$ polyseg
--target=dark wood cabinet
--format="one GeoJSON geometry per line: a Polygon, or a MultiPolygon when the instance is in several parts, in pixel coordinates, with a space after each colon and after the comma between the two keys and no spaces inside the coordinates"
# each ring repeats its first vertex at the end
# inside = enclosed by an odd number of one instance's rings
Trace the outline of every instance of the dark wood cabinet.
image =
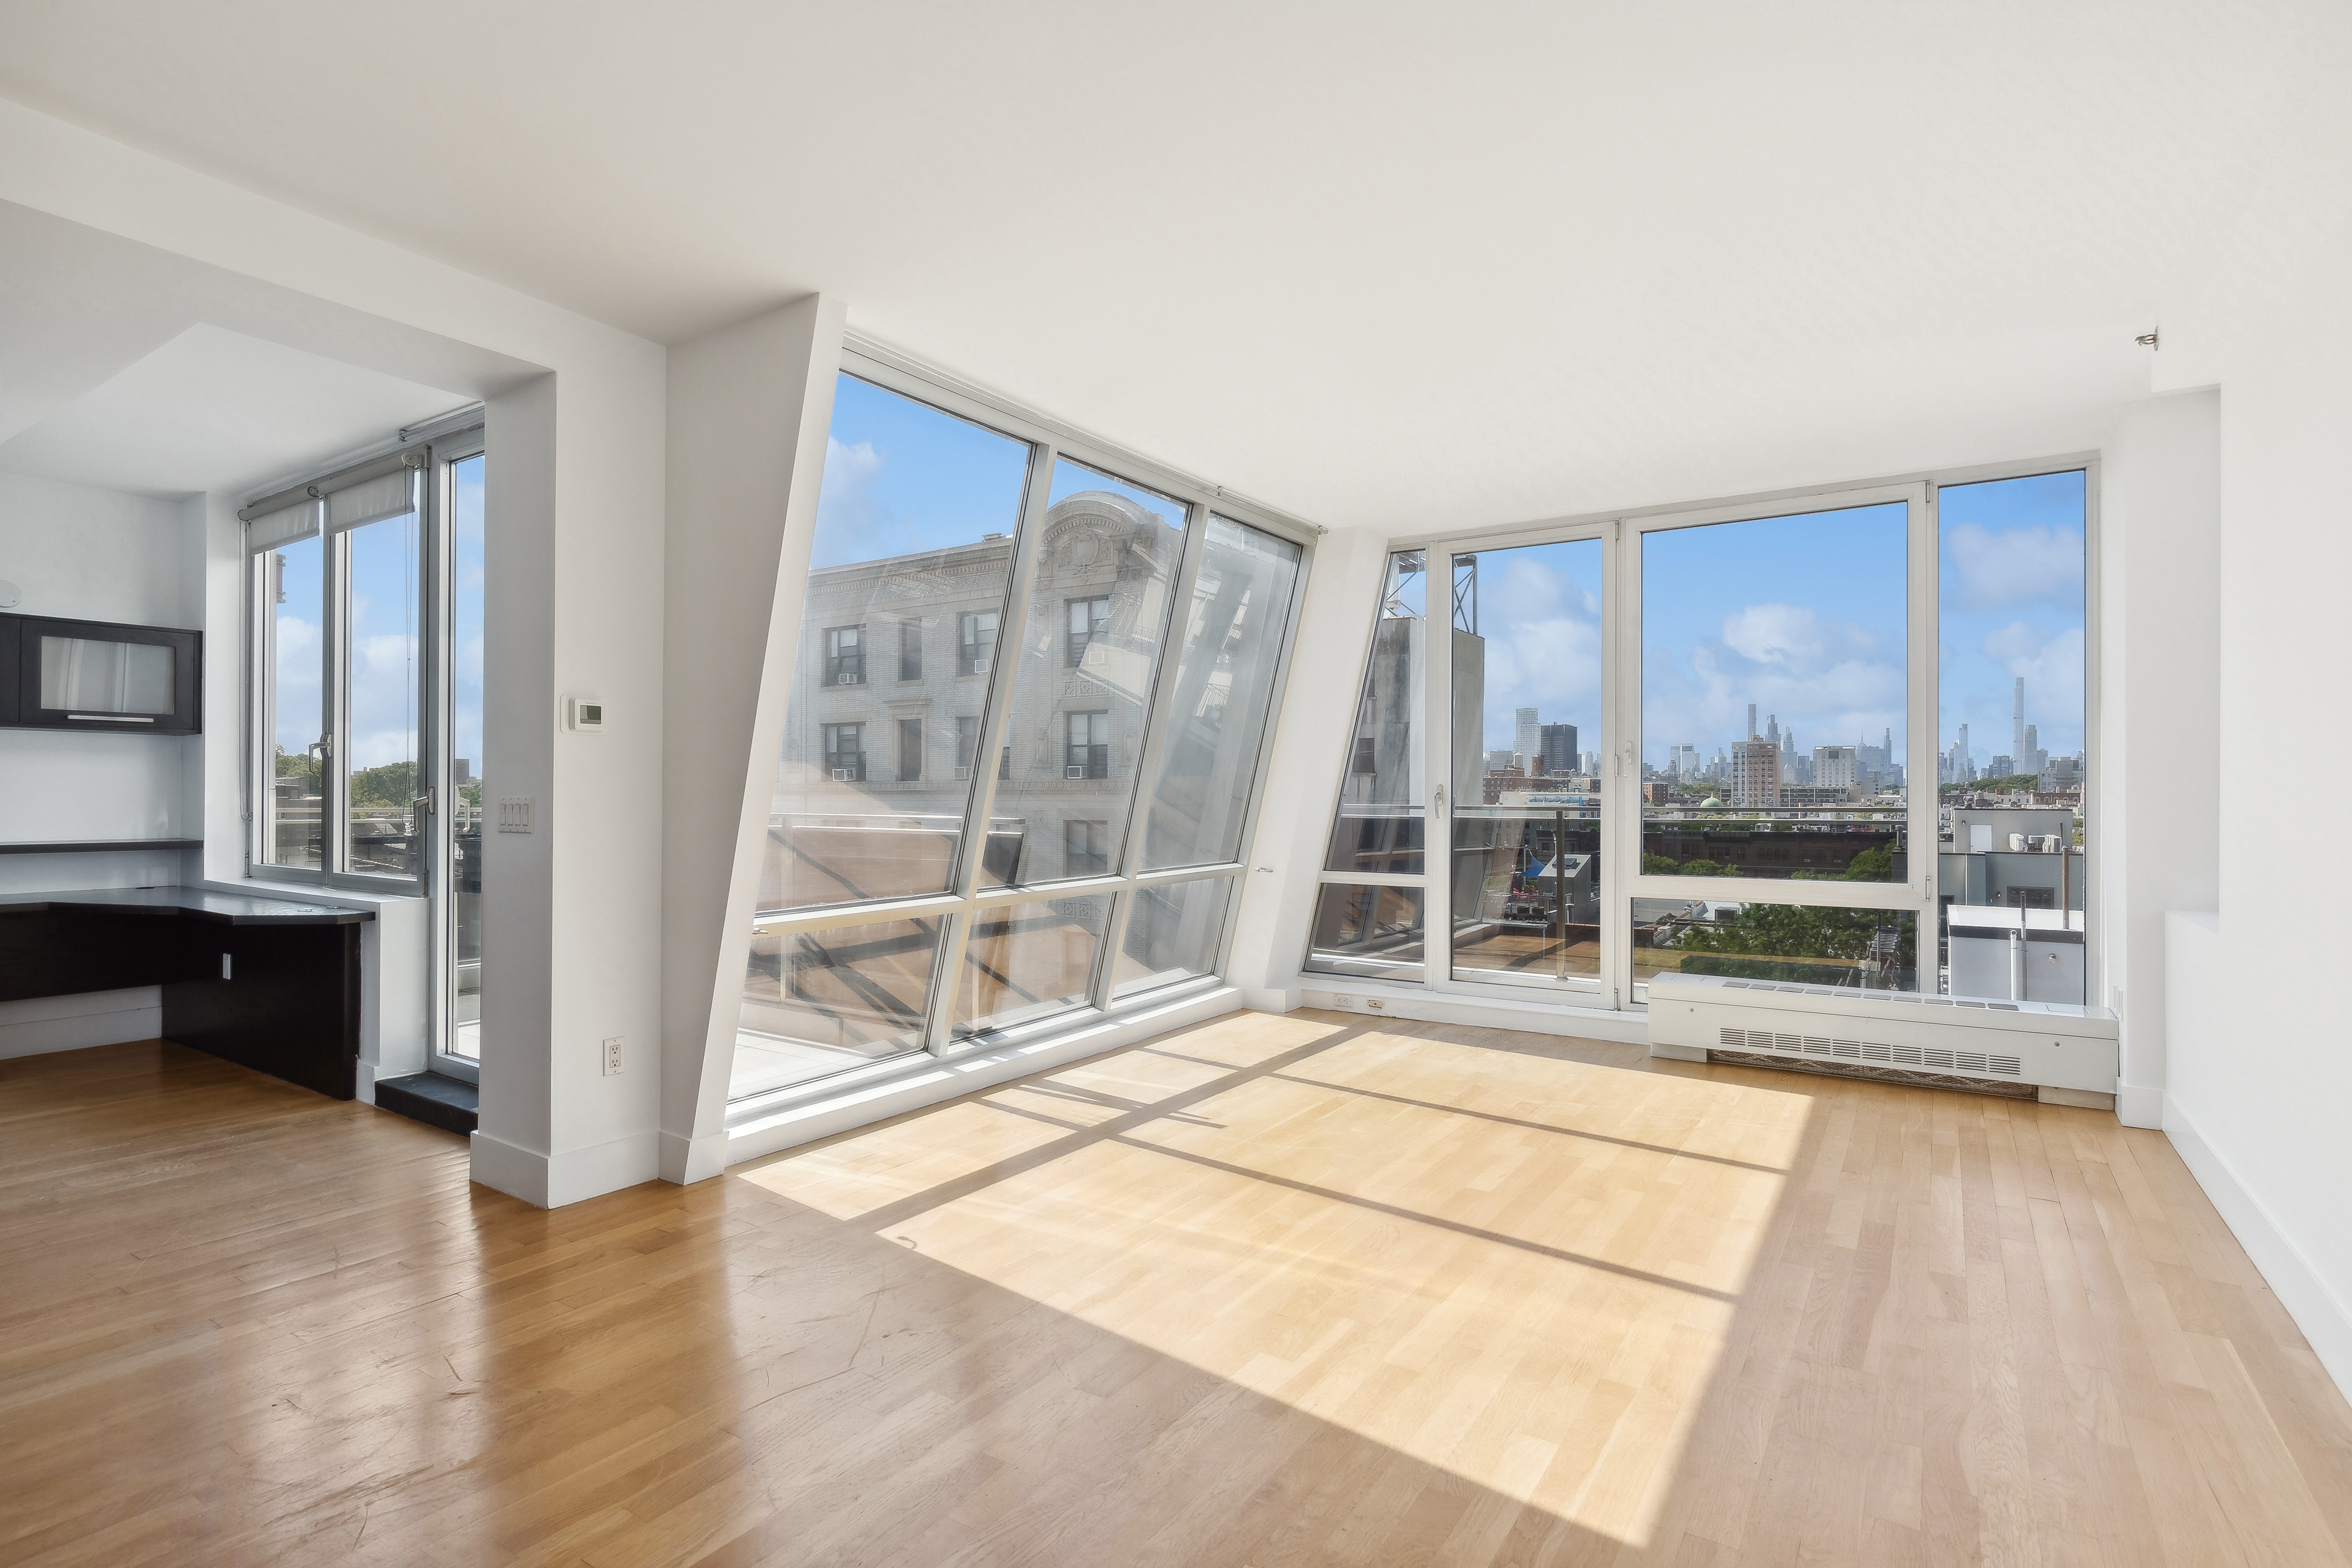
{"type": "Polygon", "coordinates": [[[0,614],[0,725],[108,732],[190,734],[201,731],[202,633],[194,630],[0,614]]]}

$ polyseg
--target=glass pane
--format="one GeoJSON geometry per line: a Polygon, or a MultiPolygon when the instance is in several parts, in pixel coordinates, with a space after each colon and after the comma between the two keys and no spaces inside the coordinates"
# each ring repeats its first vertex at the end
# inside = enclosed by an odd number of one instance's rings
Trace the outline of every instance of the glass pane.
{"type": "Polygon", "coordinates": [[[883,922],[811,932],[781,933],[756,927],[747,968],[730,1087],[730,1099],[739,1099],[815,1079],[870,1061],[920,1050],[924,1014],[940,937],[940,921],[917,920],[883,922]]]}
{"type": "Polygon", "coordinates": [[[1634,900],[1634,977],[1643,983],[1657,973],[1675,972],[1802,984],[1901,991],[1916,990],[1916,914],[1907,911],[1759,903],[1634,900]]]}
{"type": "Polygon", "coordinates": [[[1310,971],[1416,982],[1423,978],[1423,893],[1417,888],[1325,885],[1321,889],[1306,967],[1310,971]]]}
{"type": "Polygon", "coordinates": [[[324,539],[316,535],[260,555],[268,688],[266,698],[272,761],[272,777],[262,850],[267,863],[316,870],[324,868],[322,826],[326,732],[323,699],[324,539]]]}
{"type": "Polygon", "coordinates": [[[1124,995],[1213,972],[1233,889],[1232,879],[1214,878],[1137,890],[1124,941],[1115,964],[1114,996],[1124,995]]]}
{"type": "Polygon", "coordinates": [[[1602,797],[1591,766],[1601,746],[1603,545],[1594,539],[1451,557],[1454,796],[1451,834],[1454,972],[1457,977],[1512,981],[1599,980],[1602,797]]]}
{"type": "Polygon", "coordinates": [[[2084,897],[2088,878],[2082,815],[2085,765],[2085,474],[2076,471],[1942,488],[1938,495],[1939,547],[1938,888],[1943,908],[1937,989],[1952,995],[2084,1005],[2084,897]]]}
{"type": "Polygon", "coordinates": [[[39,642],[40,707],[51,710],[165,716],[174,711],[175,652],[162,645],[43,636],[39,642]]]}
{"type": "Polygon", "coordinates": [[[958,1038],[1004,1028],[1085,1005],[1096,952],[1107,923],[1109,900],[1107,894],[1043,900],[985,911],[977,917],[956,987],[953,1033],[958,1038]]]}
{"type": "Polygon", "coordinates": [[[348,658],[349,721],[344,759],[348,771],[347,866],[352,873],[422,877],[422,846],[412,805],[418,792],[421,591],[420,517],[414,510],[348,531],[349,583],[342,628],[348,658]]]}
{"type": "Polygon", "coordinates": [[[1147,821],[1142,867],[1147,869],[1229,862],[1237,858],[1301,558],[1299,547],[1261,531],[1213,515],[1208,525],[1202,563],[1186,620],[1166,721],[1173,726],[1165,742],[1147,821]]]}
{"type": "Polygon", "coordinates": [[[478,456],[453,464],[452,691],[451,830],[453,834],[453,1020],[449,1049],[462,1057],[478,1060],[481,1012],[482,837],[486,769],[483,718],[486,546],[484,496],[486,458],[478,456]]]}
{"type": "Polygon", "coordinates": [[[1647,532],[1642,536],[1643,873],[1895,882],[1906,879],[1903,754],[1907,698],[1907,507],[1897,503],[1647,532]]]}
{"type": "Polygon", "coordinates": [[[1016,658],[1011,721],[991,816],[992,853],[982,869],[982,887],[1040,881],[1114,869],[1133,796],[1148,703],[1183,541],[1184,504],[1065,459],[1056,460],[1037,576],[1016,658]],[[1084,823],[1102,855],[1073,861],[1054,850],[1070,842],[1071,823],[1084,823]],[[1015,836],[1009,855],[998,848],[1007,833],[1015,836]]]}
{"type": "Polygon", "coordinates": [[[1426,803],[1425,729],[1425,555],[1417,550],[1391,555],[1375,623],[1368,668],[1344,765],[1340,799],[1325,866],[1332,870],[1418,874],[1423,869],[1423,823],[1426,803]]]}
{"type": "Polygon", "coordinates": [[[1030,452],[1027,445],[845,374],[838,379],[796,664],[758,899],[763,910],[945,891],[961,830],[998,619],[1003,609],[1030,452]],[[909,749],[900,737],[906,721],[919,727],[920,746],[909,749]]]}

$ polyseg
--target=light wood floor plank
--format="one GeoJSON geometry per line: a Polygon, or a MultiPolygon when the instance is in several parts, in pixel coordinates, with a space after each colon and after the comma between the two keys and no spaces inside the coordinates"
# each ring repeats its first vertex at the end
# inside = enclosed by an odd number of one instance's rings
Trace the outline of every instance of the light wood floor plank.
{"type": "Polygon", "coordinates": [[[1653,1062],[1634,1048],[1456,1026],[1305,1014],[1233,1016],[765,1161],[688,1189],[655,1184],[545,1214],[468,1184],[463,1141],[156,1042],[0,1063],[0,1559],[9,1563],[792,1564],[1936,1564],[2352,1563],[2352,1413],[2166,1141],[2090,1110],[1748,1069],[1653,1062]]]}

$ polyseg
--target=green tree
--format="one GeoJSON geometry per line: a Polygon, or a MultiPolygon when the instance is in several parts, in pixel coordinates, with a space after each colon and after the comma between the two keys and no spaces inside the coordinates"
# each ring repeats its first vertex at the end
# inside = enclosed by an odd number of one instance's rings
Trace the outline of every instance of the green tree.
{"type": "Polygon", "coordinates": [[[1644,852],[1642,860],[1643,874],[1675,874],[1678,869],[1678,863],[1668,857],[1644,852]]]}

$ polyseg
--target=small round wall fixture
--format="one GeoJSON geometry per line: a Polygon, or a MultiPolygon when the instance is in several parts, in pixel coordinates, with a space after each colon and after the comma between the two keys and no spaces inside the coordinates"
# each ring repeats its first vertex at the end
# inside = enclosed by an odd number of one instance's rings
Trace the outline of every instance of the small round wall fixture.
{"type": "Polygon", "coordinates": [[[21,602],[21,590],[16,583],[0,578],[0,609],[12,609],[21,602]]]}

